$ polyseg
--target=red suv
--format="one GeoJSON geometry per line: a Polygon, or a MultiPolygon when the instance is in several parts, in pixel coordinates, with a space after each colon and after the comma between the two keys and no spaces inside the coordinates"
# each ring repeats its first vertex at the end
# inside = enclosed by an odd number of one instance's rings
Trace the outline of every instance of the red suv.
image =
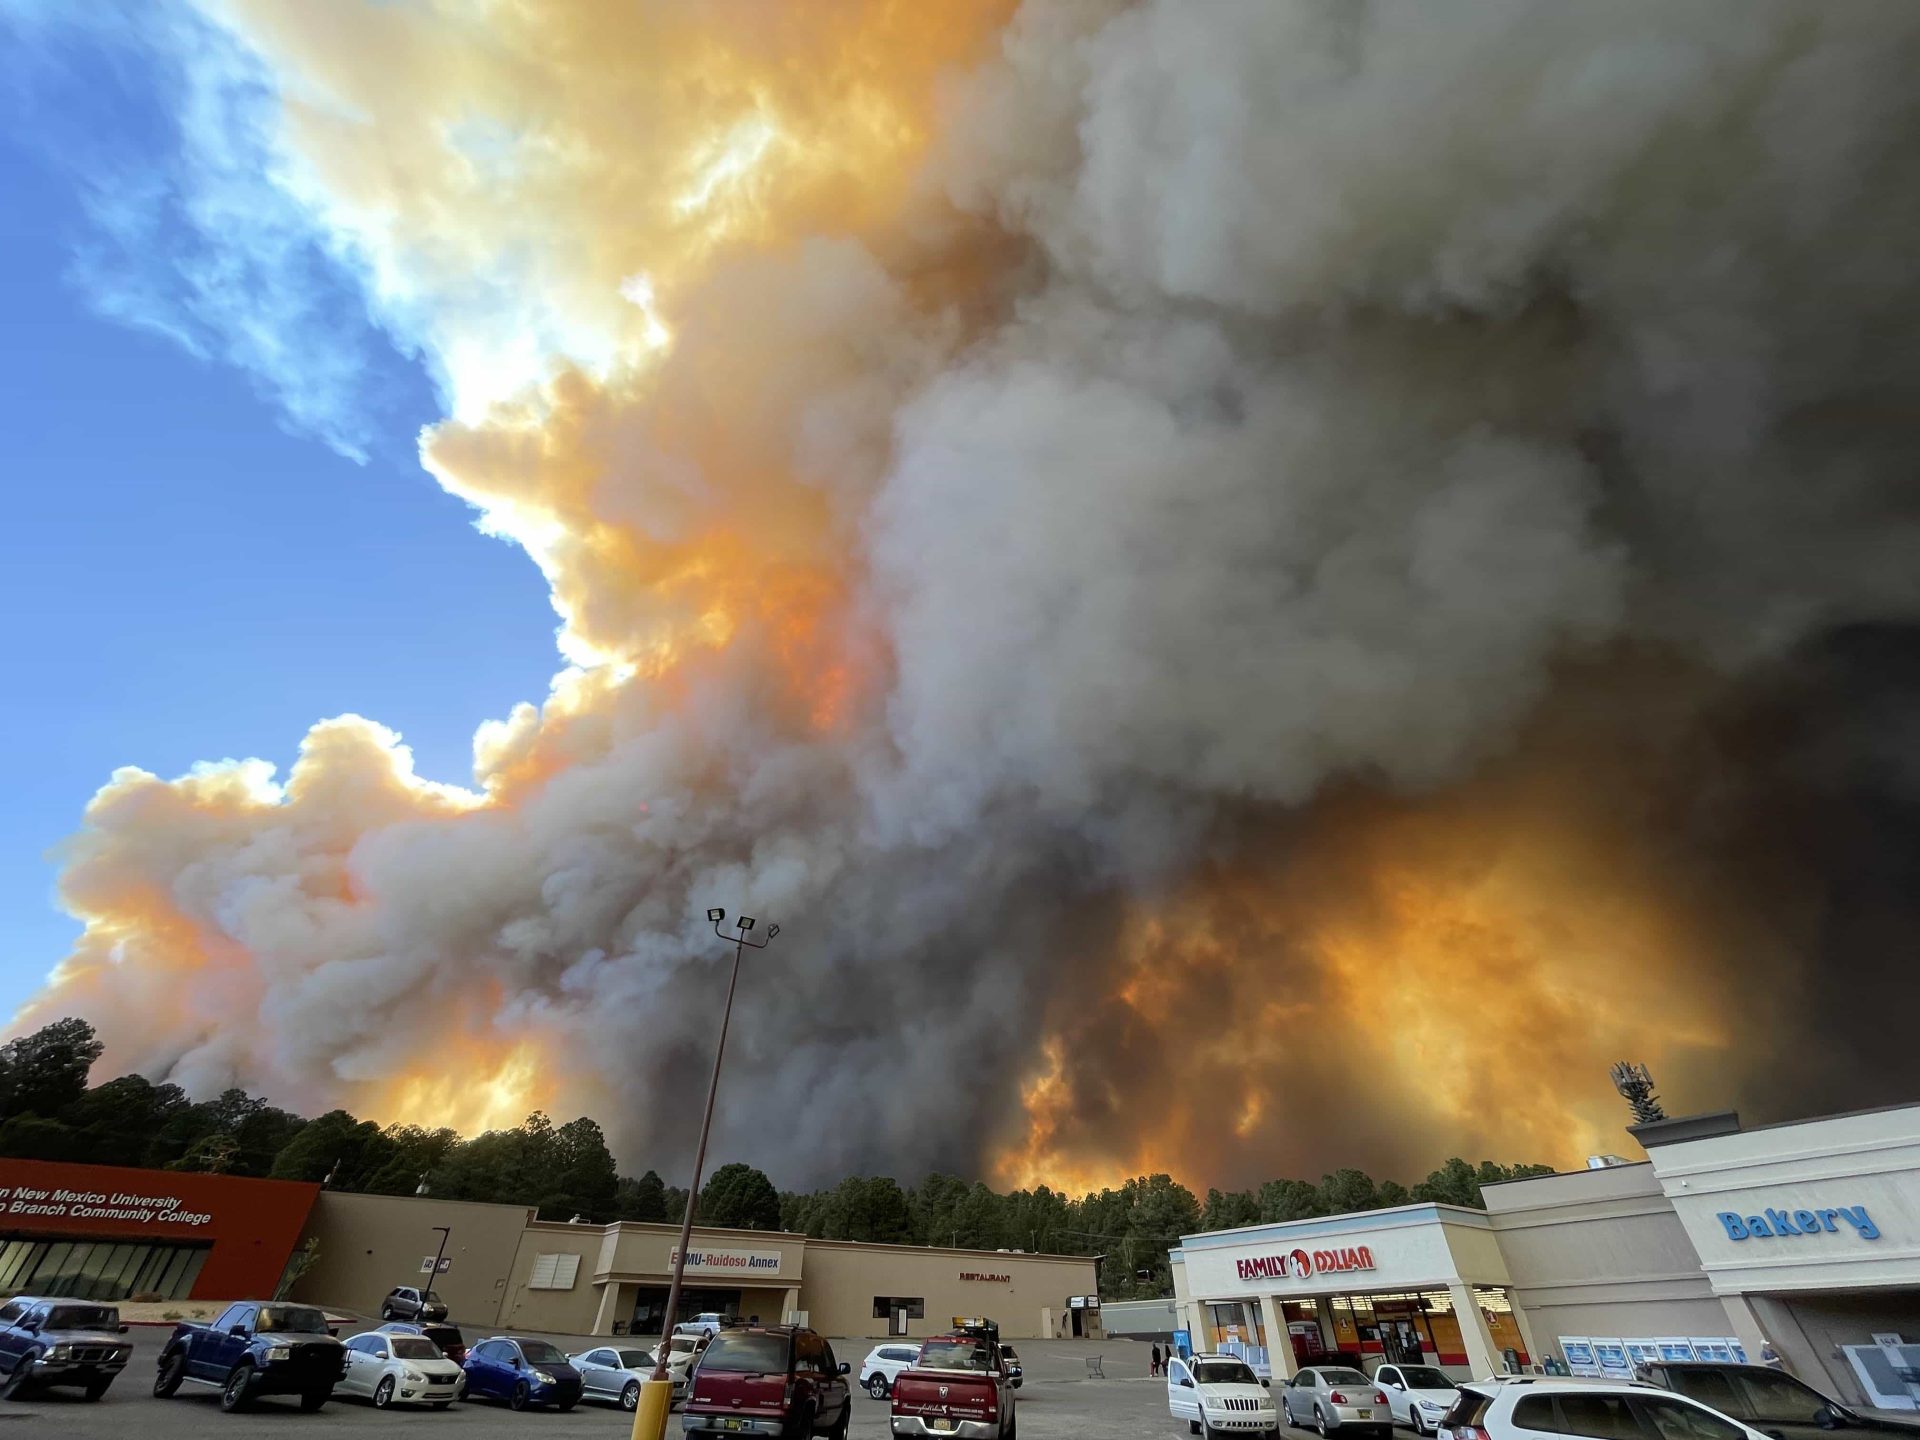
{"type": "Polygon", "coordinates": [[[792,1440],[818,1435],[844,1440],[850,1422],[851,1406],[847,1364],[838,1363],[825,1338],[811,1329],[791,1326],[753,1326],[720,1330],[702,1354],[693,1373],[683,1419],[686,1436],[762,1435],[792,1440]]]}

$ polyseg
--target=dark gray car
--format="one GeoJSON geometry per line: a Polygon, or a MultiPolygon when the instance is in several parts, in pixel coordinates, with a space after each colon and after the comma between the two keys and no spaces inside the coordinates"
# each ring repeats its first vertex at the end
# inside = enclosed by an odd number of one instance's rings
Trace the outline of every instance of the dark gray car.
{"type": "Polygon", "coordinates": [[[56,1297],[16,1296],[0,1307],[0,1395],[17,1400],[37,1386],[71,1386],[81,1388],[89,1401],[99,1401],[128,1361],[132,1346],[121,1337],[128,1331],[115,1307],[56,1297]]]}
{"type": "Polygon", "coordinates": [[[381,1304],[380,1318],[385,1321],[439,1322],[448,1319],[448,1308],[436,1293],[429,1289],[403,1286],[390,1291],[381,1304]]]}
{"type": "Polygon", "coordinates": [[[1640,1377],[1707,1406],[1779,1440],[1827,1440],[1830,1432],[1842,1429],[1889,1432],[1914,1437],[1915,1427],[1860,1414],[1784,1372],[1760,1365],[1713,1362],[1658,1362],[1640,1366],[1640,1377]]]}

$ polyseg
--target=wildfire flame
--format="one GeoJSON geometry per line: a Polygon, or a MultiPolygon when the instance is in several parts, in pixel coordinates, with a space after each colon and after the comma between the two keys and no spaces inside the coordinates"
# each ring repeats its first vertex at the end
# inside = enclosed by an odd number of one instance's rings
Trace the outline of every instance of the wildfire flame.
{"type": "MultiPolygon", "coordinates": [[[[1614,839],[1573,812],[1579,790],[1558,781],[1513,795],[1488,785],[1428,806],[1329,817],[1285,864],[1224,868],[1164,903],[1129,909],[1113,989],[1050,1034],[1022,1093],[1024,1133],[998,1153],[994,1170],[1005,1184],[1109,1185],[1127,1175],[1168,1172],[1200,1184],[1226,1173],[1250,1184],[1312,1165],[1291,1137],[1301,1113],[1388,1114],[1481,1155],[1567,1166],[1618,1143],[1616,1106],[1595,1087],[1566,1089],[1559,1076],[1603,1073],[1607,1053],[1645,1055],[1663,1074],[1732,1052],[1735,1032],[1728,1006],[1704,990],[1684,896],[1609,848],[1614,839]]],[[[1348,1164],[1400,1149],[1355,1124],[1348,1164]]]]}

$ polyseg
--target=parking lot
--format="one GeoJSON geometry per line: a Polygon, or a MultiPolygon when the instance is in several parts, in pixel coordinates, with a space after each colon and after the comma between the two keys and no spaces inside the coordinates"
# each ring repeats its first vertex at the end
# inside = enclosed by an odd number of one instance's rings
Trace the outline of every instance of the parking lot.
{"type": "MultiPolygon", "coordinates": [[[[132,1362],[103,1401],[90,1405],[75,1391],[48,1391],[21,1402],[0,1402],[0,1436],[26,1431],[82,1440],[200,1440],[204,1437],[370,1433],[400,1427],[418,1436],[550,1436],[554,1440],[625,1440],[632,1418],[614,1407],[584,1402],[571,1413],[514,1413],[499,1405],[462,1403],[445,1412],[395,1409],[383,1412],[360,1400],[335,1399],[316,1415],[303,1415],[291,1398],[268,1398],[243,1414],[222,1415],[212,1388],[187,1384],[173,1400],[156,1400],[149,1392],[166,1328],[139,1326],[130,1333],[135,1346],[132,1362]]],[[[1020,1434],[1030,1440],[1105,1437],[1121,1440],[1182,1436],[1187,1432],[1168,1418],[1163,1383],[1147,1378],[1146,1346],[1127,1341],[1075,1342],[1018,1341],[1027,1376],[1018,1404],[1020,1434]],[[1086,1357],[1101,1355],[1108,1379],[1086,1379],[1086,1357]]],[[[887,1405],[855,1391],[852,1436],[888,1436],[887,1405]]],[[[836,1357],[857,1367],[874,1340],[834,1339],[836,1357]]],[[[579,1337],[549,1337],[573,1353],[596,1342],[579,1337]]],[[[668,1435],[679,1434],[677,1414],[668,1435]]]]}

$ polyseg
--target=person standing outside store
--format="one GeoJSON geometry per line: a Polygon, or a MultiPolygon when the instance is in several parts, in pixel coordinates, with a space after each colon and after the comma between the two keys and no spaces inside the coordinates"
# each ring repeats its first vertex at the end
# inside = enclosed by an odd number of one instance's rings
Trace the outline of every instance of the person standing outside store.
{"type": "Polygon", "coordinates": [[[1151,1346],[1150,1359],[1150,1375],[1156,1377],[1160,1376],[1162,1365],[1162,1352],[1157,1341],[1151,1346]]]}

